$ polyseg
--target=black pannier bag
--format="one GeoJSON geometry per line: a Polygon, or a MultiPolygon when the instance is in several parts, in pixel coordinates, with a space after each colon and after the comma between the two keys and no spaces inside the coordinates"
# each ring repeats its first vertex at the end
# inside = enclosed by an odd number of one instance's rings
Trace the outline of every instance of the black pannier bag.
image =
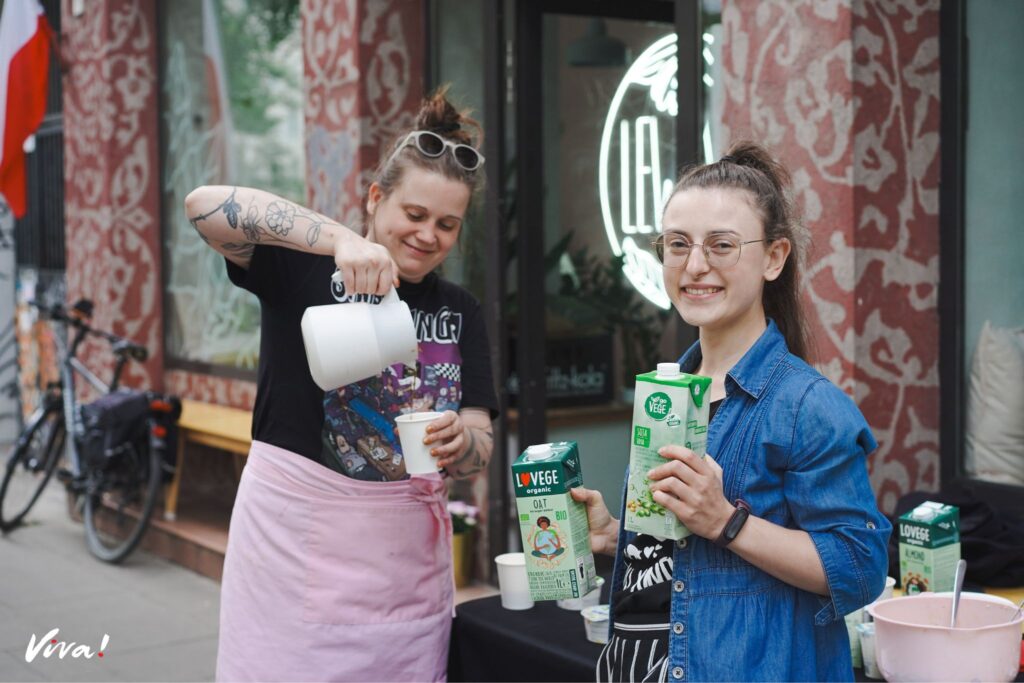
{"type": "Polygon", "coordinates": [[[102,467],[115,464],[114,459],[127,453],[129,448],[141,449],[146,447],[147,429],[147,417],[149,413],[149,398],[146,392],[122,390],[104,396],[79,408],[83,427],[83,437],[80,444],[80,453],[85,464],[91,467],[102,467]]]}

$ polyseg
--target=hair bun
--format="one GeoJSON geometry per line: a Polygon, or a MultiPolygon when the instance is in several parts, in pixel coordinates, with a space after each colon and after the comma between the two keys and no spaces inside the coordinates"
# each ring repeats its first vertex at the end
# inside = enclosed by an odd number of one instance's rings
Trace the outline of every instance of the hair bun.
{"type": "Polygon", "coordinates": [[[736,165],[752,168],[761,172],[781,191],[785,191],[791,184],[790,176],[786,168],[770,154],[766,148],[755,142],[748,140],[740,140],[732,144],[720,161],[726,161],[736,165]]]}
{"type": "Polygon", "coordinates": [[[444,122],[428,129],[443,135],[453,133],[461,129],[461,125],[457,122],[444,122]]]}
{"type": "Polygon", "coordinates": [[[449,86],[445,85],[439,88],[424,100],[417,115],[415,125],[417,130],[426,130],[435,132],[455,142],[478,147],[483,136],[478,122],[468,117],[468,112],[459,112],[446,97],[449,86]],[[474,138],[466,128],[475,128],[477,132],[476,140],[474,145],[474,138]]]}

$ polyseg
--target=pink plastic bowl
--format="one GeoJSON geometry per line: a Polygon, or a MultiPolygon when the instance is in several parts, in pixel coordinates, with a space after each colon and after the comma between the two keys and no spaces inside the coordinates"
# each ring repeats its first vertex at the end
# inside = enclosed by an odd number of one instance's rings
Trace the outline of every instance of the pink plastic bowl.
{"type": "Polygon", "coordinates": [[[1018,673],[1021,648],[1021,625],[1024,615],[1011,622],[1016,606],[1008,600],[985,594],[965,592],[961,594],[956,629],[949,629],[952,595],[926,593],[880,601],[866,607],[876,622],[876,659],[879,668],[886,681],[1012,681],[1018,673]]]}

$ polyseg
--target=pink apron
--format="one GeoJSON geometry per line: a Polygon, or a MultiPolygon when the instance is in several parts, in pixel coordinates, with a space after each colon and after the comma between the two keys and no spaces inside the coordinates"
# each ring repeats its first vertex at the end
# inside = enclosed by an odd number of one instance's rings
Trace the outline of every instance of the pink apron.
{"type": "Polygon", "coordinates": [[[221,590],[220,629],[216,679],[220,681],[445,681],[454,591],[451,566],[451,526],[445,503],[445,486],[439,474],[393,482],[362,482],[334,472],[299,455],[262,442],[253,442],[233,508],[221,590]]]}

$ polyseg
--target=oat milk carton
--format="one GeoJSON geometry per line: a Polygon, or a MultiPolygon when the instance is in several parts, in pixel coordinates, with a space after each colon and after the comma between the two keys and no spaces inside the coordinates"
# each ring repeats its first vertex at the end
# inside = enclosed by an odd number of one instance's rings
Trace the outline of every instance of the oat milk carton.
{"type": "Polygon", "coordinates": [[[586,505],[572,500],[569,490],[583,484],[578,446],[574,440],[529,446],[512,465],[518,515],[531,596],[535,601],[580,598],[597,586],[594,559],[591,550],[586,505]]]}
{"type": "Polygon", "coordinates": [[[959,511],[957,507],[933,502],[925,502],[898,518],[901,587],[906,595],[928,591],[939,592],[953,590],[957,563],[961,556],[959,532],[959,511]]]}
{"type": "Polygon", "coordinates": [[[624,529],[676,540],[692,534],[675,515],[653,500],[646,474],[649,470],[668,462],[657,453],[659,448],[671,444],[687,446],[701,456],[705,454],[709,409],[710,378],[680,373],[679,363],[659,363],[657,371],[638,375],[636,382],[624,529]]]}

